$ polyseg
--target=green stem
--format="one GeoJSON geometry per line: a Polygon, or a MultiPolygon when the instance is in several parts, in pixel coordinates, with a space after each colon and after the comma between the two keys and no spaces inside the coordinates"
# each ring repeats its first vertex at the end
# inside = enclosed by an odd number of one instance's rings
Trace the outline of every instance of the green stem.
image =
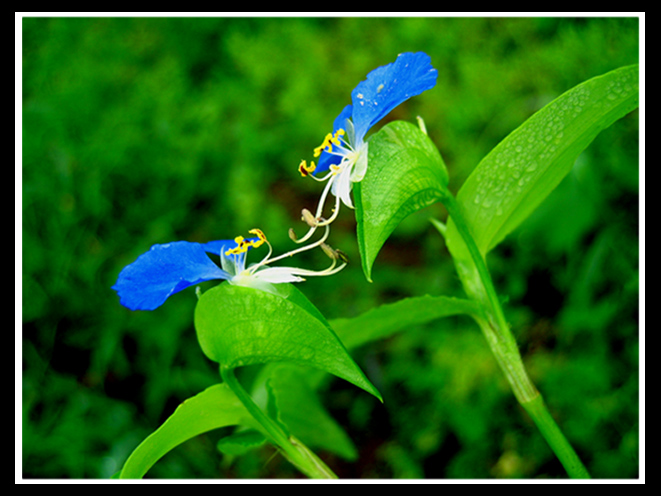
{"type": "MultiPolygon", "coordinates": [[[[448,194],[443,201],[455,225],[465,244],[478,275],[479,283],[470,285],[472,289],[468,293],[485,307],[484,319],[476,318],[495,356],[508,379],[519,402],[530,401],[539,394],[529,378],[522,362],[516,341],[511,333],[498,298],[485,262],[476,244],[462,213],[461,209],[454,196],[448,194]]],[[[467,286],[464,275],[462,282],[467,286]]]]}
{"type": "Polygon", "coordinates": [[[224,382],[229,386],[253,417],[263,428],[265,432],[274,444],[280,448],[285,457],[308,477],[320,479],[332,479],[337,477],[330,468],[303,444],[294,437],[287,434],[284,429],[264,413],[240,384],[232,369],[221,366],[220,371],[224,382]]]}
{"type": "Polygon", "coordinates": [[[541,395],[537,390],[526,372],[518,347],[507,322],[484,259],[471,233],[460,207],[453,195],[449,194],[442,200],[448,212],[465,244],[476,272],[478,281],[467,281],[470,271],[459,273],[470,297],[483,304],[484,312],[482,316],[474,317],[483,332],[496,359],[507,378],[519,403],[531,416],[549,445],[571,478],[589,478],[588,472],[550,414],[541,395]]]}
{"type": "Polygon", "coordinates": [[[531,401],[521,404],[533,419],[542,434],[555,453],[570,477],[575,478],[588,479],[590,476],[587,470],[567,440],[550,414],[541,395],[539,395],[531,401]]]}

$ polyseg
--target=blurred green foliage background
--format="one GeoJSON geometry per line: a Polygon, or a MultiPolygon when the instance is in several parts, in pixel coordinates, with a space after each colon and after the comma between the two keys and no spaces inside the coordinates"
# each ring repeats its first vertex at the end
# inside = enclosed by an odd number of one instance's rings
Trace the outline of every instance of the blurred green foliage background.
{"type": "MultiPolygon", "coordinates": [[[[398,107],[386,120],[422,118],[447,163],[454,192],[487,152],[531,114],[564,91],[589,78],[638,61],[638,18],[23,18],[22,222],[23,398],[22,461],[24,478],[107,478],[120,468],[129,453],[185,399],[220,380],[215,365],[202,356],[191,320],[196,300],[193,288],[178,294],[155,312],[129,312],[110,288],[120,270],[155,243],[227,239],[261,227],[279,252],[290,249],[289,226],[303,232],[300,208],[315,208],[320,184],[301,178],[296,169],[301,159],[309,159],[357,84],[371,70],[406,51],[426,51],[439,72],[438,86],[398,107]]],[[[638,477],[638,115],[636,111],[603,132],[577,162],[572,173],[534,215],[490,255],[489,264],[532,377],[564,431],[595,478],[638,477]]],[[[458,318],[439,321],[361,348],[354,357],[385,397],[385,404],[339,380],[332,381],[321,399],[355,442],[361,457],[355,462],[319,453],[341,478],[421,478],[566,477],[562,468],[514,398],[478,330],[470,321],[458,318]]],[[[333,227],[331,243],[348,254],[353,263],[336,277],[311,279],[299,287],[329,319],[354,316],[383,303],[418,295],[462,295],[461,289],[442,239],[427,220],[447,214],[435,205],[403,221],[379,255],[373,272],[374,284],[367,283],[360,268],[353,214],[346,208],[333,227]]],[[[183,444],[158,463],[148,475],[168,478],[300,477],[270,446],[235,460],[223,459],[214,446],[222,433],[213,432],[183,444]]],[[[301,258],[307,267],[324,267],[328,261],[319,253],[301,258]]]]}

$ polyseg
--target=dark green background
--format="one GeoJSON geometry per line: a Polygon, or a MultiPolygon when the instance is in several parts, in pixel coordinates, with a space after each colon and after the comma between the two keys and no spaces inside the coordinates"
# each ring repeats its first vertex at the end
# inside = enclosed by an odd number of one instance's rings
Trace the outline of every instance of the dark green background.
{"type": "MultiPolygon", "coordinates": [[[[23,18],[22,296],[23,300],[23,478],[95,478],[112,476],[139,442],[166,418],[177,404],[219,380],[216,368],[200,351],[191,322],[196,299],[192,288],[178,294],[155,312],[131,312],[121,306],[111,287],[121,269],[156,242],[226,240],[259,226],[280,253],[293,247],[286,229],[304,230],[299,209],[315,207],[321,185],[298,175],[299,160],[309,159],[357,84],[371,70],[394,60],[401,51],[426,51],[439,72],[437,87],[395,109],[385,120],[423,117],[449,168],[451,190],[456,191],[481,157],[531,114],[564,91],[589,78],[638,61],[638,18],[523,18],[229,18],[23,18]]],[[[561,426],[595,477],[630,478],[638,476],[638,111],[603,132],[577,162],[574,170],[537,212],[490,255],[489,264],[531,374],[561,426]]],[[[354,357],[385,397],[385,404],[339,380],[333,381],[322,399],[357,444],[361,459],[351,463],[320,453],[340,477],[428,478],[565,477],[563,470],[527,416],[520,410],[477,328],[465,319],[446,319],[359,349],[354,357]]],[[[356,315],[383,303],[414,295],[463,294],[442,239],[428,221],[429,215],[445,219],[444,208],[436,205],[405,220],[378,255],[370,285],[360,270],[353,214],[345,208],[333,226],[332,245],[348,253],[352,265],[334,277],[313,279],[298,286],[329,319],[356,315]]],[[[268,447],[232,462],[216,452],[217,432],[192,440],[165,457],[148,475],[155,477],[291,477],[300,475],[268,447]]],[[[323,267],[328,261],[319,253],[298,259],[305,267],[323,267]]]]}

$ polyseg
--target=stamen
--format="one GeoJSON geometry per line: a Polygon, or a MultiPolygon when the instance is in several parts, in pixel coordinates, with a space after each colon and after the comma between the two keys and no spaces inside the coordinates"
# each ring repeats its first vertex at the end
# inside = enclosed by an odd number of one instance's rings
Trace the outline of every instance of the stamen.
{"type": "Polygon", "coordinates": [[[315,158],[320,156],[323,151],[331,152],[333,144],[340,146],[341,144],[340,137],[345,135],[345,131],[342,129],[338,129],[334,134],[328,133],[324,139],[321,145],[315,148],[313,155],[315,158]]]}
{"type": "Polygon", "coordinates": [[[333,137],[331,133],[328,133],[321,144],[322,145],[320,145],[314,149],[313,155],[315,158],[320,156],[323,150],[327,149],[330,145],[329,144],[333,137]]]}
{"type": "Polygon", "coordinates": [[[299,171],[303,177],[306,177],[313,172],[316,168],[315,163],[311,162],[310,166],[307,166],[307,162],[303,159],[299,165],[299,171]]]}
{"type": "Polygon", "coordinates": [[[333,260],[337,260],[337,255],[334,249],[329,245],[325,243],[322,243],[321,248],[327,256],[333,260]]]}
{"type": "Polygon", "coordinates": [[[295,275],[318,276],[323,275],[328,275],[333,270],[337,263],[337,260],[333,259],[331,265],[327,269],[320,271],[315,271],[304,269],[296,269],[291,272],[295,275]]]}
{"type": "MultiPolygon", "coordinates": [[[[326,185],[322,193],[317,210],[316,215],[316,219],[321,219],[324,205],[327,196],[336,176],[332,176],[326,185]]],[[[316,221],[314,225],[310,225],[310,228],[306,234],[301,238],[295,241],[298,243],[302,243],[308,240],[314,233],[316,229],[319,225],[325,225],[330,222],[320,222],[316,221]]],[[[339,203],[336,202],[336,212],[338,211],[339,203]]],[[[335,212],[331,222],[337,216],[335,212]]]]}
{"type": "Polygon", "coordinates": [[[290,238],[295,242],[298,244],[302,243],[306,241],[313,235],[316,230],[317,226],[316,225],[312,227],[311,226],[309,230],[308,231],[303,237],[299,239],[294,235],[294,237],[292,237],[291,233],[293,233],[293,229],[290,228],[290,238]]]}
{"type": "Polygon", "coordinates": [[[334,176],[330,178],[325,187],[320,198],[318,206],[316,213],[316,217],[319,218],[322,216],[323,209],[325,202],[327,196],[336,177],[334,176]]]}
{"type": "Polygon", "coordinates": [[[330,227],[326,224],[326,229],[324,235],[320,239],[315,242],[311,244],[291,251],[268,260],[267,262],[261,262],[255,266],[251,269],[252,273],[260,266],[268,263],[268,264],[294,255],[314,248],[320,245],[325,242],[329,235],[330,227]]]}
{"type": "Polygon", "coordinates": [[[340,207],[340,197],[339,194],[336,198],[335,206],[333,210],[333,213],[330,218],[326,220],[320,221],[317,224],[317,226],[324,226],[329,224],[333,222],[337,217],[339,213],[340,207]]]}
{"type": "Polygon", "coordinates": [[[231,254],[236,255],[241,253],[245,253],[248,249],[249,244],[245,242],[244,238],[242,236],[238,236],[233,240],[237,245],[237,247],[226,250],[225,255],[228,256],[231,254]]]}
{"type": "MultiPolygon", "coordinates": [[[[343,160],[338,164],[330,164],[328,173],[323,178],[318,178],[312,175],[315,180],[322,181],[328,180],[320,198],[315,215],[305,208],[302,212],[302,220],[307,223],[310,228],[304,236],[299,239],[293,229],[289,228],[289,237],[295,242],[300,244],[310,239],[318,227],[327,226],[335,220],[339,214],[341,197],[336,195],[335,207],[330,218],[324,219],[323,214],[326,199],[334,184],[340,174],[347,166],[351,167],[355,161],[353,147],[342,138],[347,134],[344,129],[340,128],[334,134],[328,133],[321,144],[314,149],[314,156],[319,157],[323,151],[341,156],[343,160]],[[341,147],[333,152],[333,145],[341,147]]],[[[299,165],[299,171],[303,177],[317,169],[313,161],[309,167],[304,159],[299,165]]],[[[347,119],[348,130],[353,136],[353,124],[347,119]]]]}
{"type": "Polygon", "coordinates": [[[346,267],[347,263],[344,263],[338,267],[334,267],[337,265],[337,260],[333,260],[331,264],[327,269],[320,271],[315,271],[303,269],[295,269],[290,272],[294,275],[301,276],[325,276],[332,275],[340,271],[345,267],[346,267]]]}
{"type": "Polygon", "coordinates": [[[346,264],[350,263],[349,262],[349,259],[347,255],[345,253],[338,249],[334,249],[335,253],[338,257],[341,260],[346,264]]]}
{"type": "Polygon", "coordinates": [[[310,227],[316,227],[318,222],[317,220],[308,209],[303,209],[302,212],[302,220],[306,222],[310,227]]]}
{"type": "Polygon", "coordinates": [[[329,171],[326,175],[319,177],[312,175],[308,176],[315,180],[319,182],[323,182],[327,180],[327,179],[336,174],[332,171],[329,171]]]}
{"type": "Polygon", "coordinates": [[[345,133],[344,129],[341,129],[341,128],[337,130],[333,137],[332,142],[337,145],[339,146],[340,144],[340,137],[344,136],[346,134],[345,133]]]}
{"type": "Polygon", "coordinates": [[[329,244],[323,243],[321,247],[325,254],[330,258],[334,260],[341,260],[344,264],[348,264],[349,260],[346,254],[340,250],[332,248],[329,244]]]}
{"type": "Polygon", "coordinates": [[[237,236],[234,241],[237,245],[236,247],[226,250],[225,255],[227,256],[232,255],[236,255],[247,252],[250,247],[257,248],[266,242],[268,245],[268,242],[264,234],[261,230],[255,228],[248,232],[252,234],[256,234],[259,239],[257,241],[251,240],[247,240],[241,236],[237,236]]]}
{"type": "Polygon", "coordinates": [[[251,242],[253,247],[257,248],[258,247],[265,242],[268,243],[267,239],[263,232],[259,229],[255,228],[251,230],[250,229],[249,233],[257,235],[259,239],[259,241],[254,242],[251,242]]]}
{"type": "Polygon", "coordinates": [[[258,265],[262,265],[268,263],[269,259],[273,252],[272,245],[268,241],[262,231],[258,229],[254,229],[248,232],[253,234],[257,234],[257,236],[261,239],[255,243],[255,247],[259,246],[263,243],[266,243],[268,247],[268,252],[264,258],[260,261],[258,265]]]}

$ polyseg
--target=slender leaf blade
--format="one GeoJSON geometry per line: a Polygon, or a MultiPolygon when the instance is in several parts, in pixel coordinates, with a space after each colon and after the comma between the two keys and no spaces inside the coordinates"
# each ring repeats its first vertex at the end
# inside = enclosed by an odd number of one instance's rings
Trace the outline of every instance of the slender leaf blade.
{"type": "Polygon", "coordinates": [[[251,288],[222,284],[204,293],[198,301],[195,312],[195,325],[199,342],[206,356],[226,368],[234,368],[248,365],[281,361],[289,361],[317,368],[335,375],[352,383],[382,400],[379,393],[349,355],[346,349],[330,326],[313,304],[292,285],[279,285],[282,294],[278,295],[251,288]]]}
{"type": "MultiPolygon", "coordinates": [[[[638,64],[620,68],[586,81],[569,90],[537,112],[496,146],[479,164],[460,189],[456,198],[481,252],[485,254],[496,246],[508,234],[527,218],[570,171],[576,159],[601,131],[636,108],[638,104],[638,64]]],[[[461,243],[454,224],[449,221],[446,235],[449,245],[461,243]]]]}
{"type": "Polygon", "coordinates": [[[218,428],[241,424],[249,415],[244,406],[229,388],[224,384],[218,384],[208,388],[197,395],[183,402],[167,420],[135,449],[127,460],[120,474],[120,478],[142,478],[153,465],[168,452],[180,444],[200,434],[218,428]]]}
{"type": "Polygon", "coordinates": [[[371,341],[388,337],[412,326],[424,324],[437,319],[457,315],[473,315],[479,311],[476,304],[469,300],[451,297],[426,295],[424,296],[407,298],[390,304],[385,304],[352,318],[336,319],[332,321],[333,327],[350,350],[371,341]]]}
{"type": "Polygon", "coordinates": [[[367,279],[371,281],[372,267],[380,249],[393,231],[405,217],[438,201],[447,190],[448,176],[444,162],[437,148],[424,132],[409,122],[396,121],[385,126],[377,133],[372,136],[369,142],[369,156],[367,172],[363,180],[355,185],[354,196],[356,207],[357,235],[363,270],[367,279]]]}

